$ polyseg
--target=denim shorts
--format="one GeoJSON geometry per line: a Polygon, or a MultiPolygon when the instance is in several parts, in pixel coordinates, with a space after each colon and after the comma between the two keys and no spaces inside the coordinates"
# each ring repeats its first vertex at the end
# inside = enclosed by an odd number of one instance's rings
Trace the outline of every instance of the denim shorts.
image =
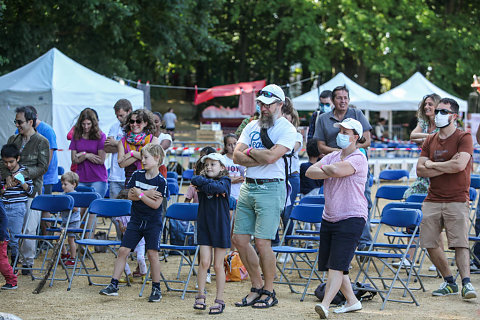
{"type": "Polygon", "coordinates": [[[275,182],[269,182],[262,184],[250,183],[244,182],[240,189],[240,194],[237,203],[237,209],[235,217],[234,234],[248,234],[252,235],[256,238],[274,240],[279,225],[281,213],[285,206],[286,200],[286,188],[285,181],[277,181],[275,182]]]}

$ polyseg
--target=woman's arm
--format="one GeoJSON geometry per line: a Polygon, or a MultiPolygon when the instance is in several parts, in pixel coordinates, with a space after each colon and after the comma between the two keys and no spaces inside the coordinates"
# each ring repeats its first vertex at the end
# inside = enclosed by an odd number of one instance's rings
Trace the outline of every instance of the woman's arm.
{"type": "Polygon", "coordinates": [[[422,131],[422,127],[421,129],[420,124],[417,124],[417,125],[413,131],[411,132],[410,139],[413,142],[420,144],[422,144],[429,135],[428,133],[423,133],[422,131]]]}
{"type": "Polygon", "coordinates": [[[78,152],[75,150],[71,150],[71,159],[72,163],[78,164],[81,163],[87,159],[86,156],[87,153],[85,152],[78,152]]]}
{"type": "Polygon", "coordinates": [[[124,151],[123,143],[120,142],[118,145],[118,161],[119,167],[123,168],[127,167],[132,164],[137,160],[140,159],[140,152],[136,151],[132,151],[128,153],[125,154],[125,149],[124,151]]]}
{"type": "Polygon", "coordinates": [[[318,162],[314,164],[308,168],[305,174],[306,177],[312,179],[325,179],[329,178],[329,177],[323,169],[323,167],[326,165],[319,161],[318,162]]]}
{"type": "Polygon", "coordinates": [[[355,173],[355,169],[349,161],[341,161],[328,165],[324,165],[322,168],[326,174],[330,177],[340,178],[343,177],[349,176],[355,173]]]}

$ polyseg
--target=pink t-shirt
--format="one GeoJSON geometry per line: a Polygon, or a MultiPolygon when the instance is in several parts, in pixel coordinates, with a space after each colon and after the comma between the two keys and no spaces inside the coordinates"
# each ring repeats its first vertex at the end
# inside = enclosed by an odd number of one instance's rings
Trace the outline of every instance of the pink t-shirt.
{"type": "MultiPolygon", "coordinates": [[[[364,154],[357,149],[351,154],[347,156],[344,160],[349,162],[355,170],[355,173],[349,176],[340,178],[331,178],[325,179],[324,185],[325,205],[322,219],[331,222],[336,222],[354,217],[360,217],[367,220],[368,212],[368,208],[367,201],[364,195],[364,191],[367,177],[368,167],[368,163],[364,154]]],[[[342,161],[340,157],[342,151],[335,151],[325,156],[321,161],[322,164],[331,164],[342,161]]]]}
{"type": "Polygon", "coordinates": [[[194,203],[198,203],[198,195],[196,190],[194,186],[193,185],[189,185],[189,186],[187,189],[185,196],[186,199],[191,199],[191,202],[194,203]]]}

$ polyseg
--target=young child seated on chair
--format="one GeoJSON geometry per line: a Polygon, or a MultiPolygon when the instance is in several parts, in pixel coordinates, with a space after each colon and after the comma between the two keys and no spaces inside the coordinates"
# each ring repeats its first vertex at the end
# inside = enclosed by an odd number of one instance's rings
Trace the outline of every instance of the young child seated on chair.
{"type": "Polygon", "coordinates": [[[27,211],[27,198],[33,196],[33,181],[25,178],[22,172],[26,169],[19,164],[20,158],[20,152],[17,146],[13,144],[7,144],[2,147],[1,153],[2,160],[14,179],[13,180],[13,186],[7,187],[6,179],[1,180],[1,187],[0,191],[8,220],[7,230],[10,235],[10,240],[8,243],[11,253],[11,261],[12,267],[18,253],[18,239],[14,235],[21,234],[24,221],[24,217],[27,211]]]}
{"type": "MultiPolygon", "coordinates": [[[[145,277],[147,272],[147,268],[145,260],[145,240],[146,239],[142,238],[136,247],[134,251],[136,255],[138,265],[137,269],[139,270],[138,274],[142,277],[142,282],[145,277]]],[[[129,221],[131,217],[129,216],[123,216],[115,218],[119,224],[120,231],[122,232],[122,235],[124,235],[129,221]]],[[[133,279],[136,275],[134,271],[133,275],[128,263],[128,261],[125,265],[125,272],[131,282],[133,282],[133,279]]],[[[128,199],[128,190],[125,189],[120,191],[116,198],[117,199],[128,199]]],[[[119,283],[128,283],[125,277],[119,279],[119,283]]]]}
{"type": "Polygon", "coordinates": [[[117,296],[119,279],[124,270],[127,258],[131,251],[133,251],[142,238],[145,238],[148,259],[150,263],[152,280],[152,291],[148,301],[153,302],[160,301],[162,297],[160,287],[160,265],[158,253],[162,228],[162,210],[161,205],[164,197],[167,193],[167,184],[166,180],[159,172],[159,166],[163,161],[165,153],[160,145],[148,143],[141,151],[142,164],[144,169],[135,171],[127,184],[128,194],[128,199],[132,200],[131,215],[131,219],[128,223],[117,257],[111,282],[108,286],[100,291],[100,294],[112,296],[117,296]]]}
{"type": "Polygon", "coordinates": [[[8,221],[6,214],[4,206],[0,200],[0,273],[4,276],[6,280],[6,284],[0,288],[4,290],[8,290],[17,289],[17,276],[13,272],[12,266],[9,264],[7,254],[8,237],[7,228],[8,221]]]}
{"type": "MultiPolygon", "coordinates": [[[[76,249],[77,247],[75,241],[76,237],[75,233],[68,233],[68,244],[70,249],[70,253],[67,252],[67,250],[65,243],[62,248],[61,258],[67,266],[73,266],[76,256],[76,249]]],[[[79,183],[79,177],[77,173],[73,172],[65,172],[61,177],[61,187],[65,194],[67,193],[76,192],[75,189],[79,183]]],[[[72,212],[70,218],[68,229],[76,229],[80,228],[80,219],[81,221],[80,208],[74,207],[72,212]]],[[[61,213],[62,220],[61,227],[65,228],[67,222],[69,211],[65,211],[61,213]]]]}

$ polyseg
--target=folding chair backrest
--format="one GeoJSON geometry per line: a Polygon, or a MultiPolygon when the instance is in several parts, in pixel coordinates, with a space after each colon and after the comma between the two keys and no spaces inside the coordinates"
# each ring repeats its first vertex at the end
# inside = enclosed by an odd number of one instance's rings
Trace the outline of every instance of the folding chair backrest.
{"type": "Polygon", "coordinates": [[[402,208],[394,208],[389,210],[388,210],[382,214],[381,221],[380,223],[394,227],[404,227],[419,226],[422,219],[422,214],[421,210],[416,209],[402,208]]]}
{"type": "Polygon", "coordinates": [[[175,183],[179,184],[178,183],[177,179],[173,178],[171,178],[167,177],[167,182],[175,183]]]}
{"type": "Polygon", "coordinates": [[[416,209],[421,210],[422,206],[422,203],[416,202],[391,202],[387,204],[386,204],[383,209],[382,211],[382,215],[387,211],[398,208],[403,209],[416,209]]]}
{"type": "Polygon", "coordinates": [[[470,187],[471,187],[475,189],[480,189],[480,175],[471,175],[471,180],[470,187]]]}
{"type": "Polygon", "coordinates": [[[195,221],[197,220],[198,208],[198,203],[174,203],[167,208],[166,217],[166,218],[187,221],[195,221]]]}
{"type": "Polygon", "coordinates": [[[45,211],[52,213],[57,213],[59,212],[72,210],[74,207],[74,200],[71,196],[67,195],[39,195],[33,199],[32,203],[30,208],[34,210],[45,211]]]}
{"type": "Polygon", "coordinates": [[[58,166],[57,173],[58,171],[58,175],[60,175],[60,176],[64,174],[65,171],[63,167],[62,166],[58,166]]]}
{"type": "Polygon", "coordinates": [[[71,192],[73,193],[68,193],[74,200],[74,207],[84,208],[88,208],[93,201],[97,199],[101,199],[101,197],[98,193],[94,192],[71,192]]]}
{"type": "Polygon", "coordinates": [[[89,209],[89,213],[93,214],[97,214],[98,217],[114,217],[125,216],[130,215],[131,205],[131,201],[124,199],[95,199],[90,205],[89,209]]]}
{"type": "Polygon", "coordinates": [[[299,203],[300,204],[325,204],[325,199],[324,195],[318,195],[314,196],[306,196],[301,199],[299,203]]]}
{"type": "Polygon", "coordinates": [[[236,209],[236,205],[237,201],[234,197],[230,196],[229,201],[229,210],[234,210],[236,209]]]}
{"type": "Polygon", "coordinates": [[[408,186],[393,186],[388,185],[390,186],[381,186],[377,191],[375,197],[378,198],[386,199],[391,200],[402,200],[405,192],[408,188],[408,186]]]}
{"type": "Polygon", "coordinates": [[[422,203],[426,197],[428,195],[426,194],[412,194],[405,200],[408,202],[417,202],[422,203]]]}
{"type": "Polygon", "coordinates": [[[176,172],[172,171],[167,171],[167,179],[170,178],[174,178],[172,179],[178,180],[178,174],[176,172]]]}
{"type": "Polygon", "coordinates": [[[169,194],[172,195],[177,195],[179,192],[179,187],[177,183],[175,182],[171,182],[167,181],[169,194]]]}
{"type": "Polygon", "coordinates": [[[76,186],[78,187],[74,189],[78,192],[95,192],[95,189],[93,187],[83,186],[76,186]]]}
{"type": "Polygon", "coordinates": [[[477,191],[472,187],[470,187],[469,190],[469,200],[473,202],[476,200],[477,196],[477,191]]]}
{"type": "Polygon", "coordinates": [[[289,219],[305,222],[312,223],[321,223],[324,206],[323,204],[300,204],[295,206],[294,206],[289,219]]]}
{"type": "Polygon", "coordinates": [[[184,171],[183,171],[182,175],[183,179],[188,180],[189,180],[193,177],[194,173],[194,170],[192,169],[188,169],[184,171]]]}
{"type": "Polygon", "coordinates": [[[409,177],[409,172],[405,170],[383,170],[379,175],[379,179],[386,180],[399,180],[405,177],[408,179],[409,177]]]}

